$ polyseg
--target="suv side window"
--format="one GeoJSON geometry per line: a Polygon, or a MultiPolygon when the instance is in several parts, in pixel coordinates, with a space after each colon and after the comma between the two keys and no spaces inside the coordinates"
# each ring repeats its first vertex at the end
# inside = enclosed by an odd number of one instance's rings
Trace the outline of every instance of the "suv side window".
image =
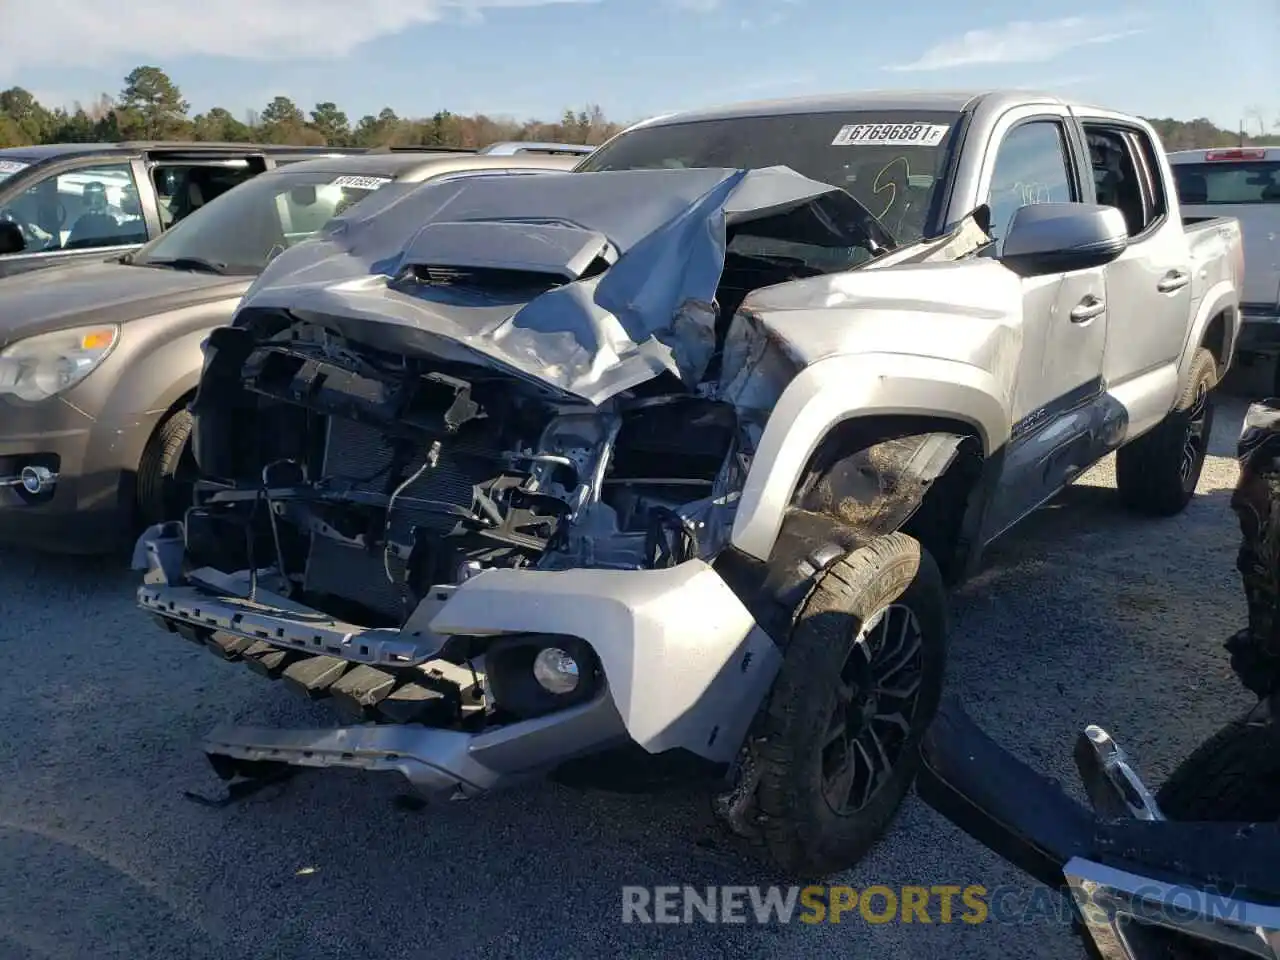
{"type": "Polygon", "coordinates": [[[1142,234],[1167,213],[1167,200],[1164,193],[1155,149],[1146,135],[1130,128],[1085,122],[1083,126],[1088,144],[1097,203],[1117,207],[1124,214],[1130,238],[1142,234]]]}
{"type": "Polygon", "coordinates": [[[1055,202],[1079,202],[1062,124],[1052,120],[1035,120],[1013,127],[998,148],[988,197],[993,232],[998,242],[1002,240],[1016,211],[1027,204],[1055,202]]]}
{"type": "Polygon", "coordinates": [[[48,176],[16,197],[0,214],[0,218],[11,220],[19,226],[27,241],[26,252],[48,252],[141,244],[148,239],[135,181],[129,162],[82,167],[48,176]]]}

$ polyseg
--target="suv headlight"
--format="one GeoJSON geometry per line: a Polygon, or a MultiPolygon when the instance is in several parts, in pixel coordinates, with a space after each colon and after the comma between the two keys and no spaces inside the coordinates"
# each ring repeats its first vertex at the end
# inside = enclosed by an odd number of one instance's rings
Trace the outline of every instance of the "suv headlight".
{"type": "Polygon", "coordinates": [[[81,381],[107,357],[118,341],[121,332],[118,324],[74,328],[30,337],[16,342],[0,352],[0,395],[10,394],[26,401],[38,401],[52,397],[81,381]]]}

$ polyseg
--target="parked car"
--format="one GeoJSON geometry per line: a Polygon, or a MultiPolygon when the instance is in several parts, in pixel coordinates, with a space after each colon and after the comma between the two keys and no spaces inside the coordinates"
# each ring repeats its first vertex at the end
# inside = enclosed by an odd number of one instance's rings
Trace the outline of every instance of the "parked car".
{"type": "Polygon", "coordinates": [[[1190,218],[1228,216],[1239,220],[1243,234],[1246,265],[1241,301],[1243,324],[1239,351],[1273,355],[1280,354],[1280,147],[1245,147],[1180,151],[1169,154],[1184,215],[1190,218]]]}
{"type": "Polygon", "coordinates": [[[918,744],[938,705],[946,658],[947,580],[960,581],[990,543],[1105,455],[1118,450],[1119,493],[1133,508],[1169,516],[1191,499],[1205,456],[1216,383],[1232,361],[1243,259],[1238,222],[1224,217],[1184,226],[1161,141],[1144,120],[1040,95],[999,92],[979,95],[873,93],[737,106],[665,117],[623,131],[564,177],[481,179],[373,197],[337,228],[274,259],[227,326],[212,333],[196,398],[193,452],[203,478],[185,522],[154,526],[138,541],[139,605],[181,635],[336,706],[353,725],[338,729],[222,728],[203,745],[224,776],[289,765],[399,771],[426,793],[463,798],[549,771],[587,783],[620,755],[730,782],[715,804],[721,819],[791,873],[822,874],[856,861],[885,829],[919,766],[918,744]]]}
{"type": "Polygon", "coordinates": [[[154,238],[183,217],[252,176],[291,160],[364,151],[319,147],[273,146],[249,144],[124,142],[101,144],[54,144],[0,149],[0,277],[80,260],[99,260],[127,252],[154,238]]]}
{"type": "Polygon", "coordinates": [[[27,273],[0,281],[0,540],[23,542],[50,550],[85,553],[109,551],[136,535],[135,519],[147,524],[180,514],[190,495],[180,471],[191,423],[185,408],[196,386],[202,362],[201,345],[211,329],[229,320],[242,294],[272,257],[320,230],[328,220],[376,190],[453,177],[569,169],[573,159],[528,155],[509,157],[408,152],[315,159],[271,170],[218,198],[137,251],[120,259],[27,273]]]}

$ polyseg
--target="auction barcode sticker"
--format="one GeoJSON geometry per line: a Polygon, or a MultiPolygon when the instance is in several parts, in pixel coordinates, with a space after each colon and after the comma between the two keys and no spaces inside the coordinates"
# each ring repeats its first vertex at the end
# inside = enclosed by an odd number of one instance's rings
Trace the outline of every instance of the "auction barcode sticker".
{"type": "Polygon", "coordinates": [[[11,174],[16,173],[26,168],[29,164],[23,162],[7,160],[0,160],[0,173],[7,174],[11,174]]]}
{"type": "Polygon", "coordinates": [[[332,186],[375,190],[390,182],[392,178],[366,176],[345,175],[338,177],[331,182],[332,186]]]}
{"type": "Polygon", "coordinates": [[[937,146],[943,140],[949,129],[949,125],[923,124],[881,124],[849,124],[841,128],[832,142],[832,146],[937,146]]]}

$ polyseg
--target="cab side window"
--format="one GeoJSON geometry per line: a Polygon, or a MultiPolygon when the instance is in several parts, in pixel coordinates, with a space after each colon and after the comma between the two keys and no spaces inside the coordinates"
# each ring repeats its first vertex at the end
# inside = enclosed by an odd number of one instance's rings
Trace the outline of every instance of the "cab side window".
{"type": "Polygon", "coordinates": [[[1017,210],[1030,204],[1056,202],[1080,202],[1072,173],[1063,125],[1053,120],[1035,120],[1014,127],[1005,137],[998,149],[987,202],[990,206],[992,230],[998,242],[1002,241],[1017,210]]]}
{"type": "Polygon", "coordinates": [[[19,195],[0,213],[0,218],[11,220],[22,230],[27,242],[25,252],[50,252],[141,244],[147,241],[147,232],[131,167],[127,162],[78,168],[47,177],[19,195]]]}
{"type": "Polygon", "coordinates": [[[1124,215],[1130,237],[1136,237],[1145,232],[1167,213],[1167,201],[1164,194],[1156,153],[1149,137],[1137,130],[1118,126],[1087,122],[1083,124],[1088,144],[1097,203],[1118,208],[1124,215]]]}

